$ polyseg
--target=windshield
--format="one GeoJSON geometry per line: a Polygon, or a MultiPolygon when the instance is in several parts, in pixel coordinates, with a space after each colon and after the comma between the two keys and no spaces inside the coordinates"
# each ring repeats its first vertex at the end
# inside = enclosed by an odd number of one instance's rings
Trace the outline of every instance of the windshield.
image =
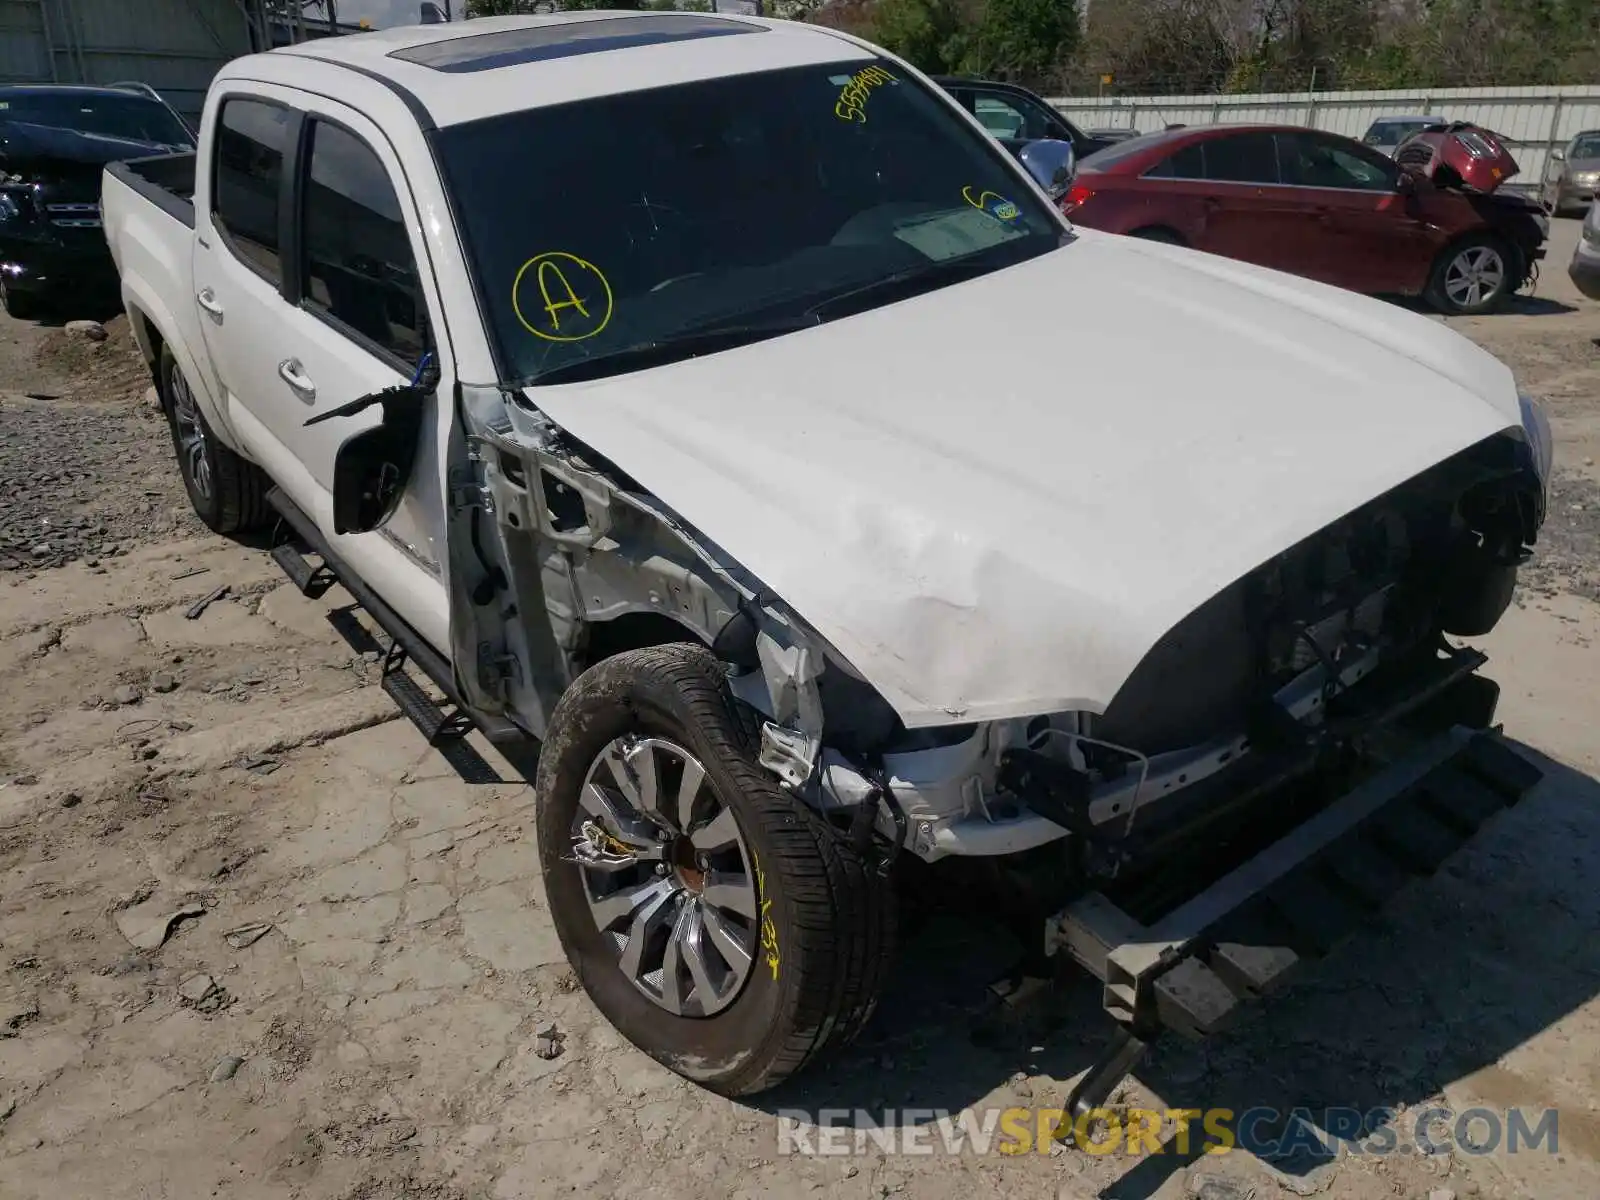
{"type": "Polygon", "coordinates": [[[1362,140],[1369,145],[1397,145],[1426,128],[1429,123],[1425,121],[1384,121],[1373,123],[1362,140]]]}
{"type": "Polygon", "coordinates": [[[1569,159],[1577,160],[1590,159],[1600,159],[1600,133],[1578,135],[1574,140],[1568,154],[1569,159]]]}
{"type": "Polygon", "coordinates": [[[189,132],[166,106],[144,97],[83,93],[16,93],[0,97],[0,119],[39,125],[160,145],[188,146],[193,143],[189,132]]]}
{"type": "Polygon", "coordinates": [[[606,357],[621,371],[639,365],[635,351],[735,327],[775,335],[1021,261],[1061,245],[1060,221],[1023,183],[996,144],[960,120],[943,101],[874,59],[714,79],[506,114],[441,130],[438,151],[506,378],[529,384],[554,371],[570,378],[582,359],[606,357]]]}

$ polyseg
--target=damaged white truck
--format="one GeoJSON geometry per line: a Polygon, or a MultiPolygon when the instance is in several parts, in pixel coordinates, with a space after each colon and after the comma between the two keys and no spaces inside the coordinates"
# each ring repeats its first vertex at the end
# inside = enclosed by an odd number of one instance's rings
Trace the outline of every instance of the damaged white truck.
{"type": "Polygon", "coordinates": [[[1070,178],[1070,155],[1053,142],[1011,156],[908,64],[836,31],[779,21],[691,14],[575,14],[408,28],[316,42],[233,62],[211,85],[197,152],[110,167],[104,219],[133,327],[157,380],[193,506],[214,530],[276,529],[273,555],[308,594],[340,580],[392,639],[383,685],[435,742],[478,729],[496,743],[537,747],[538,850],[551,915],[581,984],[619,1031],[672,1069],[728,1095],[767,1089],[859,1030],[871,1015],[894,948],[897,905],[955,890],[1019,934],[1028,971],[1071,959],[1102,979],[1116,1036],[1073,1100],[1092,1105],[1160,1030],[1208,1034],[1452,850],[1539,778],[1490,728],[1498,692],[1460,641],[1496,625],[1543,519],[1551,432],[1504,366],[1448,329],[1385,304],[1221,258],[1070,227],[1053,202],[1070,178]]]}

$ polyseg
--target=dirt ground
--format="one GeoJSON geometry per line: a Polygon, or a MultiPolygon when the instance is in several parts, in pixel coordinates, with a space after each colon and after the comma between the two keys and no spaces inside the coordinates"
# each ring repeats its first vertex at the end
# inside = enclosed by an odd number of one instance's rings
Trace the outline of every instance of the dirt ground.
{"type": "Polygon", "coordinates": [[[1486,640],[1507,729],[1548,770],[1544,783],[1431,879],[1247,1026],[1203,1046],[1159,1045],[1118,1099],[1145,1107],[1277,1106],[1559,1108],[1559,1153],[1344,1156],[1303,1170],[1236,1153],[1204,1158],[1083,1154],[813,1157],[779,1153],[778,1109],[1047,1106],[1058,1102],[1110,1032],[1088,983],[1064,985],[1051,1032],[982,1023],[983,985],[1012,955],[984,926],[940,920],[909,943],[872,1028],[845,1056],[757,1103],[729,1103],[679,1080],[621,1041],[574,986],[543,907],[528,789],[510,764],[478,745],[498,782],[469,783],[400,719],[378,686],[377,649],[337,591],[313,603],[287,586],[264,551],[207,535],[188,513],[164,431],[116,322],[105,344],[0,320],[0,1197],[58,1200],[630,1197],[1110,1197],[1563,1198],[1600,1194],[1600,644],[1600,305],[1578,299],[1564,275],[1578,223],[1558,222],[1544,284],[1511,313],[1453,323],[1507,360],[1553,410],[1562,471],[1543,549],[1504,625],[1486,640]],[[552,1022],[556,1057],[540,1056],[534,1031],[552,1022]],[[186,610],[227,586],[194,620],[186,610]]]}

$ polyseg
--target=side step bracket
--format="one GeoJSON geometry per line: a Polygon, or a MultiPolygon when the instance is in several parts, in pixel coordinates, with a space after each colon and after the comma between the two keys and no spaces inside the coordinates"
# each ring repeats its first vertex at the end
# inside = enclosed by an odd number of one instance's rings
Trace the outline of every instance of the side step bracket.
{"type": "Polygon", "coordinates": [[[383,666],[382,687],[408,719],[422,732],[429,744],[437,746],[460,740],[476,726],[482,728],[491,741],[501,744],[522,742],[527,736],[509,721],[475,718],[460,700],[450,663],[336,556],[308,516],[278,488],[270,490],[267,499],[294,537],[281,542],[272,549],[273,559],[301,592],[311,597],[322,596],[335,581],[343,586],[390,639],[383,666]],[[411,663],[442,692],[448,708],[436,701],[406,668],[411,663]],[[302,547],[308,548],[322,560],[317,566],[307,560],[302,547]]]}

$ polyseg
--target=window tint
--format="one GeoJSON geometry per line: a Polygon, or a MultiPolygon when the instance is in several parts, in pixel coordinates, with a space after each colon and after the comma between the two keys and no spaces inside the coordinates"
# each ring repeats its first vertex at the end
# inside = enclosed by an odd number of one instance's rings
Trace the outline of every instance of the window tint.
{"type": "Polygon", "coordinates": [[[1328,140],[1302,135],[1279,135],[1278,144],[1284,183],[1307,187],[1383,191],[1393,191],[1396,169],[1391,161],[1368,156],[1328,140]]]}
{"type": "Polygon", "coordinates": [[[252,267],[276,284],[281,280],[278,226],[280,190],[292,115],[289,109],[262,101],[246,99],[228,99],[221,108],[216,137],[212,217],[235,251],[252,267]]]}
{"type": "Polygon", "coordinates": [[[313,124],[309,176],[306,184],[302,230],[306,264],[303,302],[308,308],[331,316],[412,367],[424,351],[424,306],[416,266],[397,194],[380,159],[370,147],[340,126],[317,122],[313,124]]]}
{"type": "MultiPolygon", "coordinates": [[[[1204,150],[1204,143],[1195,143],[1181,149],[1145,173],[1149,177],[1200,180],[1206,178],[1204,150]]],[[[1105,155],[1114,152],[1108,151],[1094,157],[1098,162],[1105,155]]],[[[1133,153],[1139,151],[1135,148],[1126,152],[1133,153]]]]}
{"type": "Polygon", "coordinates": [[[731,75],[517,111],[446,127],[438,134],[438,151],[482,304],[508,379],[536,381],[550,371],[628,371],[628,352],[679,339],[766,325],[838,318],[1059,249],[1064,234],[1055,213],[1034,195],[1011,157],[895,64],[857,56],[846,61],[731,75]],[[619,128],[630,131],[628,154],[595,154],[619,128]],[[897,275],[905,291],[877,285],[897,275]]]}
{"type": "Polygon", "coordinates": [[[1274,141],[1271,134],[1253,133],[1210,139],[1203,144],[1206,170],[1205,176],[1208,180],[1268,184],[1278,184],[1279,178],[1274,141]]]}
{"type": "Polygon", "coordinates": [[[1060,137],[1063,131],[1061,123],[1040,105],[1011,94],[978,90],[972,93],[972,106],[979,121],[996,137],[1025,139],[1060,137]]]}
{"type": "Polygon", "coordinates": [[[164,105],[144,97],[109,95],[93,92],[12,92],[0,101],[0,119],[65,129],[164,146],[192,148],[193,137],[173,112],[164,105]]]}

